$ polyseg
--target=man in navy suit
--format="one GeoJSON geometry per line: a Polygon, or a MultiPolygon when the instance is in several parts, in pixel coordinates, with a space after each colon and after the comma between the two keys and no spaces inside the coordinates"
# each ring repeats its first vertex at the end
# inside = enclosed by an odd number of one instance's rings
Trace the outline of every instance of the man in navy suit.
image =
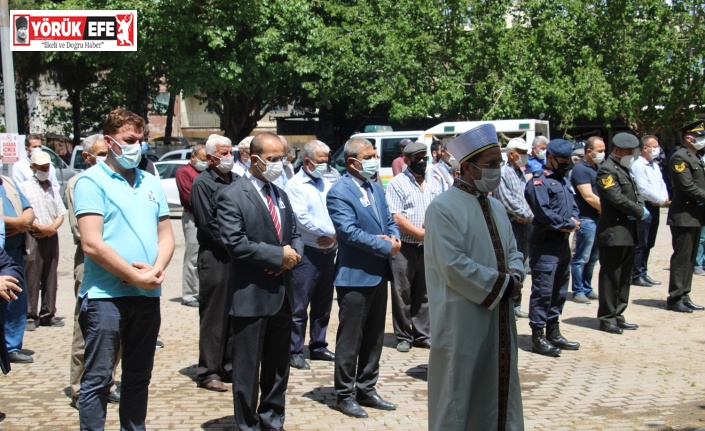
{"type": "Polygon", "coordinates": [[[221,191],[217,199],[217,216],[221,243],[230,255],[228,290],[232,292],[233,362],[233,392],[236,429],[243,431],[282,431],[285,414],[285,395],[289,374],[289,354],[293,301],[293,292],[291,282],[291,269],[300,262],[303,251],[290,201],[283,190],[272,184],[282,174],[285,146],[275,134],[261,133],[252,140],[249,171],[221,191]],[[262,392],[259,407],[257,401],[260,387],[262,392]]]}
{"type": "Polygon", "coordinates": [[[384,410],[395,410],[397,406],[379,397],[375,388],[379,373],[379,363],[383,343],[389,280],[391,276],[390,257],[400,250],[399,230],[390,213],[381,187],[368,181],[376,173],[378,165],[375,149],[367,139],[353,138],[346,142],[344,149],[347,172],[330,190],[327,196],[327,207],[336,232],[339,247],[334,281],[339,307],[339,325],[337,334],[334,377],[337,396],[336,408],[347,415],[358,418],[367,418],[367,414],[361,405],[384,410]]]}
{"type": "MultiPolygon", "coordinates": [[[[24,274],[22,268],[14,262],[1,246],[0,249],[0,302],[7,302],[17,299],[15,292],[19,293],[23,290],[19,287],[23,284],[24,274]]],[[[0,369],[3,374],[7,374],[11,368],[8,352],[4,340],[4,328],[0,323],[0,369]]],[[[4,230],[4,225],[0,218],[0,224],[4,230]]]]}

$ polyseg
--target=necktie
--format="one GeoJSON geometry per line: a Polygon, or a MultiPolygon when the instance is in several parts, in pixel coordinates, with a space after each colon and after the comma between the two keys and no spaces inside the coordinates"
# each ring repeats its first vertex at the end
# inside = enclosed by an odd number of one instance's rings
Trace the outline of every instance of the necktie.
{"type": "Polygon", "coordinates": [[[281,225],[279,219],[278,213],[273,200],[271,196],[271,188],[270,184],[266,184],[262,189],[266,194],[268,209],[276,230],[278,238],[281,242],[282,236],[281,225]]]}
{"type": "Polygon", "coordinates": [[[363,183],[363,188],[365,189],[368,200],[368,201],[372,207],[374,215],[378,222],[381,222],[380,214],[379,214],[375,200],[372,193],[372,187],[370,183],[366,181],[366,182],[363,183]]]}

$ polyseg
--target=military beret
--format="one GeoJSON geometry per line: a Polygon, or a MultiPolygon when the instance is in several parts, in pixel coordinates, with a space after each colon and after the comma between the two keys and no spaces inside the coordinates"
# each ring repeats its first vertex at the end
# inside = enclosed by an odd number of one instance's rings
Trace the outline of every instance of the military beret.
{"type": "Polygon", "coordinates": [[[684,125],[678,130],[683,133],[689,133],[699,135],[705,134],[705,124],[702,120],[698,120],[684,125]]]}
{"type": "Polygon", "coordinates": [[[549,142],[547,146],[547,152],[555,157],[570,158],[573,150],[573,146],[571,142],[567,140],[563,139],[554,139],[549,142]]]}
{"type": "Polygon", "coordinates": [[[420,142],[412,142],[405,146],[403,151],[405,156],[410,156],[416,153],[421,152],[427,152],[428,147],[424,144],[420,142]]]}
{"type": "Polygon", "coordinates": [[[616,134],[613,138],[613,143],[616,147],[624,149],[635,149],[639,147],[639,141],[636,136],[626,132],[616,134]]]}

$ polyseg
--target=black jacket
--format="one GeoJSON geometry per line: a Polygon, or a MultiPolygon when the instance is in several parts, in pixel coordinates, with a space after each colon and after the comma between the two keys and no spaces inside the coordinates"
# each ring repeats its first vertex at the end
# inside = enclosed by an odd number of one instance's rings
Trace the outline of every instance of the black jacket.
{"type": "Polygon", "coordinates": [[[596,238],[599,246],[635,246],[638,242],[636,229],[637,221],[641,219],[644,213],[643,201],[639,193],[635,182],[629,170],[621,166],[609,156],[601,165],[598,171],[596,185],[601,206],[601,213],[597,223],[596,238]]]}

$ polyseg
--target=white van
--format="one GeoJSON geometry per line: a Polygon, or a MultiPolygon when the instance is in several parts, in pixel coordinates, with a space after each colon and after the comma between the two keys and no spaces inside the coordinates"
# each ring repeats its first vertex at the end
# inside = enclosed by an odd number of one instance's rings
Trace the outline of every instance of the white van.
{"type": "MultiPolygon", "coordinates": [[[[431,155],[431,145],[434,140],[440,140],[447,136],[456,136],[482,124],[493,124],[497,130],[499,143],[504,147],[510,139],[517,137],[525,139],[527,143],[531,144],[534,138],[539,135],[545,136],[550,139],[549,122],[545,120],[525,119],[512,120],[472,121],[447,122],[441,123],[425,131],[408,131],[361,133],[355,134],[350,137],[368,139],[378,151],[379,157],[379,170],[382,182],[386,189],[386,184],[393,177],[391,167],[392,161],[400,155],[399,142],[407,137],[413,141],[420,141],[428,146],[429,164],[431,155]]],[[[343,153],[343,146],[334,153],[334,167],[343,174],[346,169],[343,153]]]]}

